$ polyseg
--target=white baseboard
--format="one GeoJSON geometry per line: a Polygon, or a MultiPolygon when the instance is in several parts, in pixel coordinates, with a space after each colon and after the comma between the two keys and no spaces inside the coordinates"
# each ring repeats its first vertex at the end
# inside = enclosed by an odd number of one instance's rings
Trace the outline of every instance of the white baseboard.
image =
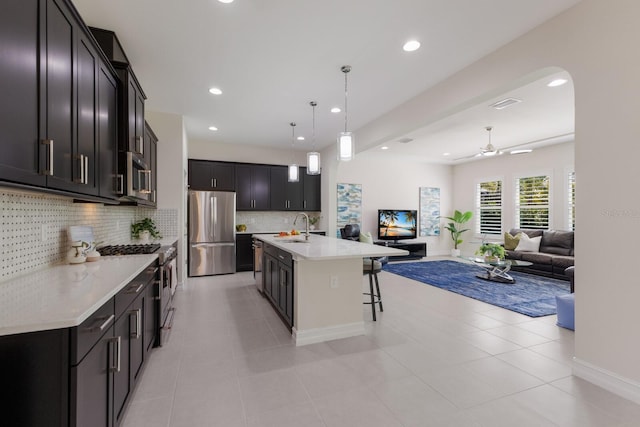
{"type": "Polygon", "coordinates": [[[584,361],[574,357],[572,370],[574,375],[592,383],[633,402],[640,404],[640,383],[623,377],[614,373],[603,369],[584,361]]]}
{"type": "Polygon", "coordinates": [[[293,327],[292,330],[292,335],[297,347],[336,339],[346,338],[354,336],[364,335],[364,322],[356,322],[354,323],[346,324],[322,328],[318,328],[300,331],[293,327]]]}

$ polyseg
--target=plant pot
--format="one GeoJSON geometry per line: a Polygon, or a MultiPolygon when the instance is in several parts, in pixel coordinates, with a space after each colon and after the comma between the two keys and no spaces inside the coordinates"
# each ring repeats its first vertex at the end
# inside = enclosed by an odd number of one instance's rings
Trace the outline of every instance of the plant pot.
{"type": "Polygon", "coordinates": [[[460,249],[451,249],[451,256],[454,257],[459,257],[461,253],[460,249]]]}
{"type": "Polygon", "coordinates": [[[150,232],[146,230],[145,231],[141,231],[138,236],[139,236],[138,239],[141,244],[146,244],[150,242],[150,232]]]}
{"type": "Polygon", "coordinates": [[[310,225],[309,228],[311,230],[315,230],[316,226],[314,225],[310,225]]]}

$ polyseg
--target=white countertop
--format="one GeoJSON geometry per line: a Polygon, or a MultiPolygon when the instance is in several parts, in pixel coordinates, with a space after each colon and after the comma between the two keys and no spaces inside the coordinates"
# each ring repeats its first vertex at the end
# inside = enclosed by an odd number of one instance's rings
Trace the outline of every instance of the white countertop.
{"type": "Polygon", "coordinates": [[[271,234],[255,234],[254,236],[258,239],[273,245],[292,254],[295,260],[322,260],[390,256],[398,256],[407,255],[408,251],[377,245],[311,234],[308,243],[291,243],[292,240],[305,240],[304,234],[293,236],[281,237],[271,234]]]}
{"type": "Polygon", "coordinates": [[[0,336],[22,333],[71,327],[79,325],[124,287],[157,258],[157,254],[101,257],[99,261],[73,265],[65,264],[58,265],[23,276],[0,284],[0,336]]]}

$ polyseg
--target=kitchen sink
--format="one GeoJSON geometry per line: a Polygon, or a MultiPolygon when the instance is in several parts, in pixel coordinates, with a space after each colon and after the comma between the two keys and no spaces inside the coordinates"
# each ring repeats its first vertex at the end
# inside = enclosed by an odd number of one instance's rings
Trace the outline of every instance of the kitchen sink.
{"type": "Polygon", "coordinates": [[[296,239],[292,239],[290,240],[283,240],[283,243],[310,243],[310,241],[308,240],[296,239]]]}

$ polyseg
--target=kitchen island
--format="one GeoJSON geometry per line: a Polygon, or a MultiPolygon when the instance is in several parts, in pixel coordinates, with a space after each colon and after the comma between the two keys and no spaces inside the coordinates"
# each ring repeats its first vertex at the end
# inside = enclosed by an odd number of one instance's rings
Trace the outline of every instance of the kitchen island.
{"type": "MultiPolygon", "coordinates": [[[[364,334],[363,307],[362,289],[363,285],[363,258],[368,257],[394,256],[405,255],[407,251],[387,247],[316,235],[312,235],[306,240],[304,235],[282,237],[271,235],[255,234],[255,238],[290,255],[293,263],[292,322],[292,336],[297,346],[364,334]]],[[[287,284],[281,280],[279,286],[283,287],[287,284]]],[[[263,275],[268,273],[263,268],[263,275]]]]}

